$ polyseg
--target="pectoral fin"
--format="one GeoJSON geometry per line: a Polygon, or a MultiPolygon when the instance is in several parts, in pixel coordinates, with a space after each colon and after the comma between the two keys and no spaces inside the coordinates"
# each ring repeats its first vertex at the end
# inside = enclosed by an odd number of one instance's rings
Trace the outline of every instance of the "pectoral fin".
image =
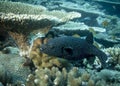
{"type": "Polygon", "coordinates": [[[94,47],[92,51],[94,51],[92,53],[99,58],[99,59],[101,63],[103,68],[106,68],[107,66],[106,62],[107,58],[107,55],[103,52],[95,47],[94,47]]]}

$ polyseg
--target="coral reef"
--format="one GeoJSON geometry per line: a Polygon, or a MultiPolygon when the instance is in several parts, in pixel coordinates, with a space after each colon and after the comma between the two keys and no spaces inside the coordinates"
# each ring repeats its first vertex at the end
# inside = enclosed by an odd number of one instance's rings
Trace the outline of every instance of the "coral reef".
{"type": "Polygon", "coordinates": [[[35,74],[36,75],[30,74],[28,77],[26,85],[27,86],[31,85],[32,86],[52,86],[50,85],[55,86],[102,86],[106,85],[111,86],[119,86],[120,82],[119,80],[120,74],[118,71],[116,71],[105,69],[101,70],[101,72],[96,72],[94,71],[88,72],[84,69],[79,68],[75,67],[74,67],[71,69],[67,70],[64,68],[61,70],[60,71],[57,67],[53,67],[50,69],[46,68],[44,69],[42,68],[36,69],[35,74]]]}
{"type": "MultiPolygon", "coordinates": [[[[41,44],[46,43],[49,37],[45,35],[50,31],[54,31],[57,35],[61,36],[66,35],[74,35],[74,33],[77,37],[86,36],[89,32],[89,31],[94,33],[95,41],[100,41],[98,39],[105,39],[105,42],[101,41],[105,44],[100,49],[109,44],[115,46],[115,44],[119,44],[120,39],[120,33],[119,35],[120,30],[119,28],[120,24],[118,16],[114,16],[106,15],[106,9],[101,9],[101,4],[98,5],[99,1],[101,3],[112,4],[117,5],[117,3],[105,2],[102,0],[93,0],[91,3],[90,0],[82,0],[80,1],[72,0],[68,2],[68,0],[55,1],[51,0],[0,0],[0,86],[120,86],[120,47],[114,47],[103,49],[109,58],[107,64],[109,69],[99,69],[100,65],[100,61],[97,57],[94,62],[85,58],[83,61],[70,61],[56,57],[53,57],[40,52],[40,48],[41,44]],[[30,2],[32,4],[26,4],[30,2]],[[11,3],[10,1],[15,1],[11,3]],[[32,70],[33,65],[34,69],[32,70]],[[24,58],[20,56],[26,57],[24,58]],[[24,2],[26,3],[19,3],[24,2]],[[67,21],[72,20],[69,22],[67,21]],[[82,13],[82,18],[81,16],[82,13]]],[[[104,0],[107,1],[109,0],[104,0]]]]}
{"type": "MultiPolygon", "coordinates": [[[[65,62],[65,65],[60,61],[55,57],[51,57],[42,53],[39,51],[39,47],[41,44],[46,42],[45,38],[43,41],[41,38],[37,38],[37,39],[33,41],[33,44],[31,48],[32,49],[31,52],[30,58],[32,59],[34,63],[37,68],[35,72],[35,76],[34,74],[30,74],[28,77],[26,84],[26,86],[30,86],[28,85],[35,86],[52,86],[50,85],[59,86],[92,86],[105,86],[103,85],[115,86],[113,85],[119,86],[120,81],[119,80],[119,71],[113,70],[104,69],[99,72],[98,72],[95,70],[87,69],[83,69],[80,67],[72,67],[67,68],[68,66],[69,65],[65,66],[67,62],[65,62]],[[54,65],[54,60],[56,61],[54,65]]],[[[109,48],[104,50],[103,50],[107,55],[111,56],[112,60],[112,62],[117,62],[118,65],[118,60],[116,58],[118,57],[119,59],[119,48],[109,48]]]]}
{"type": "MultiPolygon", "coordinates": [[[[39,53],[40,54],[36,53],[36,56],[37,54],[39,59],[38,60],[35,55],[34,58],[37,60],[32,59],[34,63],[37,63],[37,64],[35,64],[37,68],[35,72],[35,75],[31,74],[29,75],[27,80],[26,85],[27,86],[31,85],[32,86],[52,86],[50,85],[59,86],[84,86],[105,86],[103,85],[115,86],[113,85],[119,86],[120,82],[119,79],[119,75],[120,75],[119,71],[113,70],[104,69],[99,72],[95,71],[96,70],[87,69],[83,69],[79,67],[66,68],[66,66],[63,66],[61,67],[57,65],[58,63],[51,65],[50,61],[51,60],[52,62],[52,64],[54,63],[53,59],[50,58],[50,56],[46,55],[43,54],[39,52],[39,53]],[[50,60],[47,60],[47,63],[43,62],[45,66],[41,65],[38,65],[39,60],[44,58],[45,60],[45,57],[49,58],[50,60]]],[[[113,62],[119,62],[116,60],[116,56],[119,57],[119,48],[108,48],[103,51],[110,55],[114,58],[113,62]]],[[[40,51],[37,49],[39,44],[40,47],[41,43],[41,41],[39,37],[38,39],[34,41],[32,51],[36,52],[36,50],[40,51]]],[[[44,40],[42,43],[43,43],[46,41],[44,40]]],[[[53,58],[55,58],[56,57],[51,57],[53,58]]],[[[61,64],[63,64],[62,61],[61,64]]],[[[31,54],[33,55],[32,52],[31,54]]]]}

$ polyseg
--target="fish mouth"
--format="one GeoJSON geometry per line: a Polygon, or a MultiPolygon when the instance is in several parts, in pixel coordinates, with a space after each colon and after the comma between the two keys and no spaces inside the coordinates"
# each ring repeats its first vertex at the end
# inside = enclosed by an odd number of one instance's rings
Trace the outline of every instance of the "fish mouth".
{"type": "Polygon", "coordinates": [[[40,51],[43,51],[44,49],[44,45],[41,45],[40,47],[40,51]]]}
{"type": "Polygon", "coordinates": [[[40,51],[45,51],[47,49],[45,45],[41,45],[40,47],[40,51]]]}
{"type": "Polygon", "coordinates": [[[40,48],[40,51],[43,51],[43,48],[40,48]]]}

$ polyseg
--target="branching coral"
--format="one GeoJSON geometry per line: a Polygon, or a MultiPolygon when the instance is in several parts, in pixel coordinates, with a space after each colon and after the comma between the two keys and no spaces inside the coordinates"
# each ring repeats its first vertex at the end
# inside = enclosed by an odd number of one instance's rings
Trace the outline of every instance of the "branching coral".
{"type": "Polygon", "coordinates": [[[34,82],[32,79],[32,82],[35,84],[32,86],[52,86],[50,85],[55,86],[84,86],[82,85],[89,86],[94,86],[94,80],[93,82],[90,78],[90,76],[87,72],[85,73],[81,73],[78,68],[74,67],[69,71],[68,71],[64,68],[61,70],[60,70],[56,67],[52,67],[52,69],[48,69],[48,68],[43,69],[41,68],[36,70],[35,75],[36,76],[32,76],[32,75],[28,77],[28,82],[27,84],[29,84],[31,81],[30,82],[31,77],[33,79],[34,77],[34,82]]]}
{"type": "Polygon", "coordinates": [[[110,56],[109,61],[111,63],[116,64],[114,65],[119,64],[120,66],[120,48],[118,47],[116,48],[112,47],[114,48],[108,48],[103,50],[110,56]]]}

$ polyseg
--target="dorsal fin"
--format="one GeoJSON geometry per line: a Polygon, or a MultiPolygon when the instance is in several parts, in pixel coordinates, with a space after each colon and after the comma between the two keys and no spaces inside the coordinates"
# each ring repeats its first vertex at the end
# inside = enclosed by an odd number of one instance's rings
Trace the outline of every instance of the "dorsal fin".
{"type": "Polygon", "coordinates": [[[86,38],[86,41],[91,44],[93,44],[93,36],[92,32],[89,32],[89,33],[86,38]]]}

